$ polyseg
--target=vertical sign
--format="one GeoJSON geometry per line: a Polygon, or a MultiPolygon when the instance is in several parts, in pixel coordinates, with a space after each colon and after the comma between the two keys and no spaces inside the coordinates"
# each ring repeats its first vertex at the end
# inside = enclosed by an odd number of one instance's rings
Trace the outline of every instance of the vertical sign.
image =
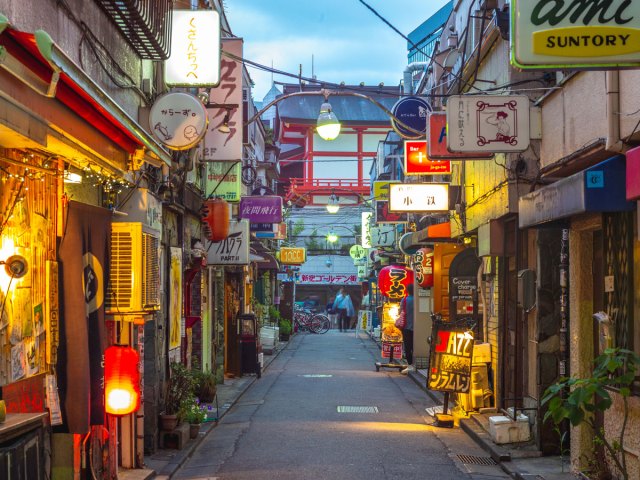
{"type": "Polygon", "coordinates": [[[362,235],[361,244],[362,248],[371,248],[371,233],[370,220],[372,216],[372,212],[362,212],[361,221],[362,221],[361,226],[362,235]]]}
{"type": "Polygon", "coordinates": [[[181,341],[182,298],[182,249],[177,247],[170,247],[170,283],[169,287],[170,291],[169,300],[169,350],[180,347],[181,341]]]}
{"type": "Polygon", "coordinates": [[[48,292],[48,300],[45,304],[45,318],[46,344],[46,363],[54,366],[57,362],[57,351],[59,344],[59,307],[58,300],[59,296],[58,287],[58,266],[57,262],[51,261],[47,261],[46,272],[46,292],[48,292]]]}

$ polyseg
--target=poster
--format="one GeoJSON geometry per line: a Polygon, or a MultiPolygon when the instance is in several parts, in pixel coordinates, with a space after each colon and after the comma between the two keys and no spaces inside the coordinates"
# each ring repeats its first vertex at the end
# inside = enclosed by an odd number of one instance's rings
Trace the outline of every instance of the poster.
{"type": "Polygon", "coordinates": [[[39,342],[37,337],[32,337],[24,342],[25,346],[26,358],[26,376],[33,376],[39,372],[39,361],[38,357],[39,349],[39,342]]]}
{"type": "Polygon", "coordinates": [[[24,343],[21,342],[11,348],[11,377],[12,383],[24,377],[26,372],[26,361],[25,348],[24,343]]]}
{"type": "Polygon", "coordinates": [[[43,307],[42,302],[34,307],[33,316],[33,322],[35,331],[35,335],[38,336],[44,333],[44,322],[43,307]]]}
{"type": "Polygon", "coordinates": [[[175,247],[170,247],[170,267],[169,290],[169,349],[171,350],[180,346],[181,340],[182,299],[182,249],[175,247]]]}

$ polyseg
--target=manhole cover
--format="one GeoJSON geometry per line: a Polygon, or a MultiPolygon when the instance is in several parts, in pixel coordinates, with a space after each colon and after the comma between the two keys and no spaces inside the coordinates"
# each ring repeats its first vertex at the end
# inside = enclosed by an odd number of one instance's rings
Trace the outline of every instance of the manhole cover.
{"type": "Polygon", "coordinates": [[[466,464],[483,465],[496,465],[496,462],[490,457],[484,457],[469,455],[459,454],[458,457],[461,462],[466,464]]]}
{"type": "Polygon", "coordinates": [[[301,375],[298,375],[304,378],[329,378],[333,376],[330,374],[305,374],[301,375]]]}
{"type": "Polygon", "coordinates": [[[378,413],[378,408],[375,406],[337,406],[337,412],[340,413],[378,413]]]}

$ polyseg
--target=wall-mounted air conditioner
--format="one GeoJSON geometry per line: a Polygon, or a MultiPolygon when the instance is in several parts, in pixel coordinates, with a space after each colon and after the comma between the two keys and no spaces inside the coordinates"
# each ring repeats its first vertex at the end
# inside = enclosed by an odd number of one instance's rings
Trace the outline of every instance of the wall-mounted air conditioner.
{"type": "Polygon", "coordinates": [[[111,234],[111,250],[109,279],[105,302],[107,314],[115,315],[120,314],[133,314],[150,313],[160,308],[159,287],[159,238],[145,230],[141,222],[112,223],[111,234]]]}

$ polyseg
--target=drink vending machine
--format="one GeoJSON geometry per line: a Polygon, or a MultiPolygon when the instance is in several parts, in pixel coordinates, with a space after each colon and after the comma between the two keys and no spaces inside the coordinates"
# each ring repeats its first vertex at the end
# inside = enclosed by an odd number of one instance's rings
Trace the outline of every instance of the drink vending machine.
{"type": "Polygon", "coordinates": [[[256,374],[259,379],[261,376],[261,369],[258,357],[258,341],[257,320],[255,314],[243,314],[238,317],[240,329],[240,347],[241,369],[242,374],[256,374]]]}

